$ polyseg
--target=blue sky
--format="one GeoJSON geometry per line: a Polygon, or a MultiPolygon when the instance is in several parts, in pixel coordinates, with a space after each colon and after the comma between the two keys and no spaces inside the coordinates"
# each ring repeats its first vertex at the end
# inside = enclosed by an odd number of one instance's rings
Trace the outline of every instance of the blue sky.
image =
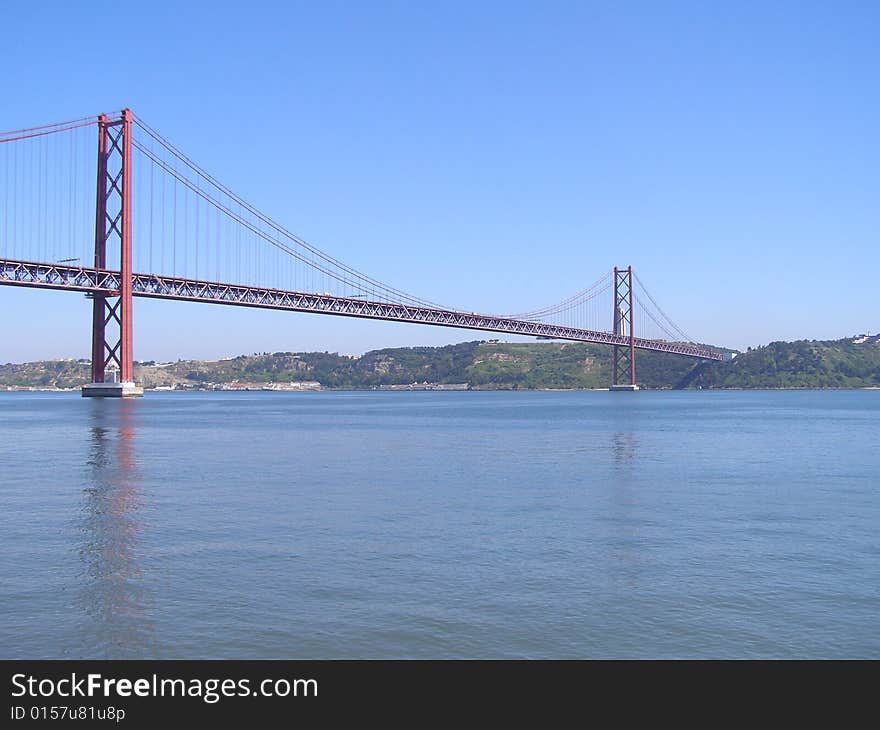
{"type": "MultiPolygon", "coordinates": [[[[616,265],[632,264],[669,315],[699,340],[740,348],[777,339],[827,338],[880,329],[877,283],[880,278],[880,46],[877,42],[880,5],[872,2],[593,3],[488,2],[428,3],[95,3],[15,4],[4,9],[3,43],[6,68],[0,129],[11,129],[129,106],[212,173],[287,227],[346,263],[417,295],[476,311],[524,311],[564,299],[616,265]]],[[[385,346],[447,343],[482,337],[464,331],[141,300],[135,302],[135,358],[216,357],[265,350],[324,350],[354,353],[385,346]]],[[[0,309],[6,313],[0,361],[88,355],[89,305],[82,296],[0,288],[0,309]]]]}

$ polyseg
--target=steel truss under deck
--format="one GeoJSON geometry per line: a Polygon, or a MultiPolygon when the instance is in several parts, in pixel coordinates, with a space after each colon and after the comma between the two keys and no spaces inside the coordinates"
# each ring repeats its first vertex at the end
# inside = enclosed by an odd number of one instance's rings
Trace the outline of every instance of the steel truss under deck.
{"type": "MultiPolygon", "coordinates": [[[[722,354],[695,345],[637,338],[630,336],[496,316],[334,296],[220,283],[149,274],[132,273],[132,295],[138,297],[199,302],[414,323],[521,335],[552,339],[560,339],[631,347],[708,360],[722,360],[722,354]]],[[[106,296],[118,296],[121,290],[121,277],[119,272],[101,269],[0,259],[0,285],[7,285],[77,291],[106,296]]]]}

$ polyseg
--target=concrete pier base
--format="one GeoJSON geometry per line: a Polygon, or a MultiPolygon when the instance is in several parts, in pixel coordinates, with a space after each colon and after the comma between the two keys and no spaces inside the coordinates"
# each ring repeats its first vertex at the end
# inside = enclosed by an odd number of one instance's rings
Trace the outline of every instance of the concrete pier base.
{"type": "Polygon", "coordinates": [[[138,386],[132,382],[108,382],[106,383],[92,383],[83,386],[81,392],[82,397],[103,397],[122,398],[143,397],[143,388],[138,386]]]}
{"type": "Polygon", "coordinates": [[[616,392],[634,392],[639,390],[639,386],[636,384],[619,384],[617,385],[612,385],[610,388],[611,391],[616,392]]]}

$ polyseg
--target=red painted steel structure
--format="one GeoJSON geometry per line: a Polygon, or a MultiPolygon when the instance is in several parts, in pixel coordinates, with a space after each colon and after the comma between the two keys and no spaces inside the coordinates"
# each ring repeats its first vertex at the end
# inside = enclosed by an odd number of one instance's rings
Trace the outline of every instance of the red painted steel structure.
{"type": "Polygon", "coordinates": [[[628,343],[623,346],[618,345],[614,347],[613,366],[613,385],[620,385],[622,381],[627,381],[631,386],[636,386],[635,347],[633,292],[633,281],[632,266],[625,269],[614,268],[613,278],[614,288],[614,335],[628,336],[628,343]]]}
{"type": "MultiPolygon", "coordinates": [[[[151,274],[134,273],[131,277],[134,296],[138,297],[197,302],[403,322],[487,331],[552,339],[561,339],[619,346],[631,353],[638,349],[682,355],[693,358],[720,361],[723,355],[708,348],[688,343],[636,338],[631,331],[624,335],[526,320],[465,312],[336,296],[240,285],[151,274]]],[[[8,285],[69,291],[114,293],[119,290],[120,272],[60,264],[49,264],[0,258],[0,285],[8,285]]]]}
{"type": "Polygon", "coordinates": [[[117,291],[93,290],[92,355],[92,383],[105,383],[107,367],[112,363],[118,365],[120,382],[133,382],[132,277],[132,160],[131,134],[132,112],[126,108],[117,120],[112,121],[104,114],[98,117],[98,150],[95,237],[95,269],[107,269],[107,245],[118,242],[120,271],[117,291]],[[118,335],[115,342],[107,342],[108,325],[117,330],[118,335]]]}
{"type": "MultiPolygon", "coordinates": [[[[133,163],[132,112],[125,108],[116,119],[103,114],[97,118],[98,146],[95,229],[94,267],[46,263],[0,258],[0,284],[84,292],[93,299],[92,346],[92,383],[105,383],[107,366],[117,364],[121,383],[133,383],[132,301],[134,296],[303,312],[454,327],[537,337],[599,343],[613,346],[613,384],[636,386],[635,349],[649,350],[708,360],[722,360],[722,354],[692,343],[636,338],[634,330],[634,277],[632,267],[613,270],[614,309],[612,333],[537,321],[444,309],[422,302],[411,304],[294,291],[133,272],[132,245],[132,203],[133,163]],[[108,258],[108,249],[113,255],[119,245],[118,269],[108,258]],[[108,340],[108,327],[116,336],[108,340]]],[[[94,123],[94,117],[28,130],[1,140],[7,142],[70,130],[94,123]]]]}
{"type": "MultiPolygon", "coordinates": [[[[106,208],[107,198],[105,181],[107,176],[107,133],[106,126],[109,120],[105,113],[98,116],[98,147],[95,227],[95,247],[94,256],[95,268],[102,269],[106,268],[106,208]]],[[[107,298],[103,292],[93,292],[93,306],[91,366],[92,382],[105,382],[105,341],[107,298]]]]}

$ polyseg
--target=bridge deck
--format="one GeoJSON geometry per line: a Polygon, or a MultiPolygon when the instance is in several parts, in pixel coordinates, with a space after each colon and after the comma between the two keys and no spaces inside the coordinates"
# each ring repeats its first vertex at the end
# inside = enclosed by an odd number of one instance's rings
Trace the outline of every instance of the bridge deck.
{"type": "MultiPolygon", "coordinates": [[[[402,322],[604,344],[629,346],[628,336],[504,317],[360,299],[221,283],[149,274],[134,273],[133,278],[133,295],[139,297],[211,303],[402,322]]],[[[0,259],[0,285],[6,285],[97,293],[116,295],[120,291],[119,272],[93,268],[0,259]]],[[[665,352],[704,360],[721,360],[723,355],[709,349],[690,344],[635,338],[635,347],[642,350],[665,352]]]]}

